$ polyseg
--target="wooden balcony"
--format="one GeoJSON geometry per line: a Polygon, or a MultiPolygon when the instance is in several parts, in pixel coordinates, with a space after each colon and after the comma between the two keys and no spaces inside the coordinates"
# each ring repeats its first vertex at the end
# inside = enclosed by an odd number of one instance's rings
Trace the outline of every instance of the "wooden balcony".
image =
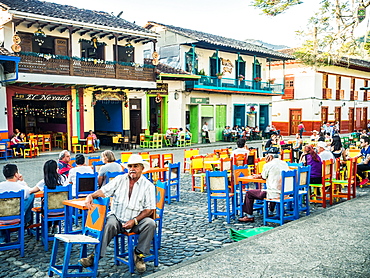
{"type": "Polygon", "coordinates": [[[249,94],[270,95],[283,95],[283,84],[273,84],[265,82],[259,82],[248,80],[242,80],[226,78],[221,78],[206,76],[202,76],[199,80],[191,81],[186,81],[185,85],[187,90],[213,91],[223,93],[245,93],[249,94]]]}
{"type": "Polygon", "coordinates": [[[51,56],[38,57],[29,55],[24,55],[20,54],[21,59],[19,63],[19,72],[27,73],[46,74],[56,75],[77,76],[85,77],[104,78],[129,80],[148,81],[154,82],[156,78],[153,67],[124,65],[110,62],[94,62],[78,60],[72,58],[68,60],[66,59],[54,58],[51,56]]]}
{"type": "Polygon", "coordinates": [[[332,97],[332,89],[328,88],[323,88],[323,93],[322,98],[325,99],[331,99],[332,97]]]}

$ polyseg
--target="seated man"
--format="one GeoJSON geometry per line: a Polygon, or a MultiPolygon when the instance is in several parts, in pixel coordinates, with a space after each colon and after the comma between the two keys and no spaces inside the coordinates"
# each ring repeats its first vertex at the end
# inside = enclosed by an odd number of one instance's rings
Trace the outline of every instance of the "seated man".
{"type": "Polygon", "coordinates": [[[233,150],[231,156],[232,159],[235,155],[241,154],[245,154],[247,157],[249,153],[249,151],[246,145],[246,140],[242,138],[239,138],[237,141],[237,149],[233,150]]]}
{"type": "Polygon", "coordinates": [[[369,165],[370,157],[370,148],[369,146],[370,142],[370,138],[366,136],[362,136],[360,139],[360,143],[362,148],[360,154],[356,158],[360,157],[362,158],[362,162],[357,165],[357,175],[361,177],[363,179],[362,180],[359,185],[364,185],[368,183],[369,181],[366,177],[364,171],[370,170],[370,163],[369,165]]]}
{"type": "MultiPolygon", "coordinates": [[[[285,171],[289,170],[287,163],[279,159],[278,155],[271,154],[267,154],[266,159],[266,163],[263,167],[262,174],[257,174],[253,175],[253,178],[261,178],[266,180],[266,185],[267,189],[262,190],[258,189],[253,189],[246,192],[245,199],[243,206],[243,211],[247,215],[238,219],[241,222],[254,222],[253,211],[253,205],[255,199],[262,200],[265,198],[279,198],[281,191],[281,173],[284,169],[285,171]]],[[[270,203],[270,211],[273,212],[275,205],[274,203],[270,203]]]]}
{"type": "MultiPolygon", "coordinates": [[[[140,155],[132,154],[125,166],[128,170],[128,173],[117,177],[100,189],[93,193],[88,195],[86,199],[86,206],[91,209],[93,199],[99,197],[109,197],[113,196],[111,203],[111,211],[108,216],[101,245],[101,251],[100,256],[104,257],[106,254],[107,247],[112,238],[118,234],[127,231],[139,233],[139,240],[134,252],[134,260],[137,271],[142,273],[147,269],[143,259],[145,253],[149,253],[151,242],[154,236],[156,225],[154,221],[151,217],[156,208],[155,189],[154,185],[141,174],[150,167],[148,162],[144,161],[140,155]]],[[[94,253],[85,258],[79,260],[83,267],[88,267],[93,265],[94,253]]]]}
{"type": "Polygon", "coordinates": [[[58,167],[58,173],[62,175],[63,174],[68,177],[70,169],[72,169],[72,166],[70,165],[69,164],[71,158],[70,154],[68,150],[64,150],[59,153],[58,167]]]}
{"type": "MultiPolygon", "coordinates": [[[[0,193],[8,192],[10,191],[14,192],[18,192],[23,189],[24,190],[25,206],[25,213],[24,217],[25,227],[31,224],[32,220],[32,212],[31,210],[33,206],[34,196],[32,193],[30,196],[30,189],[27,185],[23,178],[22,174],[20,174],[18,170],[17,165],[13,164],[6,164],[3,168],[3,174],[6,180],[0,183],[0,193]]],[[[4,241],[5,235],[1,229],[0,238],[0,243],[4,241]]]]}
{"type": "Polygon", "coordinates": [[[72,197],[76,197],[76,175],[77,173],[84,174],[88,173],[89,174],[93,174],[94,172],[92,168],[92,167],[86,165],[85,162],[85,158],[83,154],[76,154],[75,160],[76,164],[76,167],[71,169],[69,172],[68,182],[72,184],[72,197]]]}
{"type": "Polygon", "coordinates": [[[225,129],[223,131],[224,140],[228,142],[230,142],[232,137],[232,133],[230,128],[229,126],[225,126],[225,129]]]}
{"type": "Polygon", "coordinates": [[[334,156],[331,151],[327,150],[327,144],[324,142],[321,141],[317,143],[317,146],[318,154],[321,159],[321,161],[333,159],[333,161],[335,160],[334,156]]]}
{"type": "Polygon", "coordinates": [[[176,140],[177,137],[172,135],[174,135],[174,134],[170,128],[168,128],[165,135],[166,139],[169,140],[171,146],[175,146],[176,140]]]}

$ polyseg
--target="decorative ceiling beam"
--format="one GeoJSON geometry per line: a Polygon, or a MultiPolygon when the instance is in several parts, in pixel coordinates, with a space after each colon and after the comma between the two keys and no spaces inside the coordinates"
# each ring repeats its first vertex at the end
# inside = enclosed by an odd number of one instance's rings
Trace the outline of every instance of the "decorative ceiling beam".
{"type": "Polygon", "coordinates": [[[107,38],[110,40],[111,40],[116,36],[112,35],[107,38]]]}
{"type": "Polygon", "coordinates": [[[90,36],[91,37],[93,37],[102,32],[93,32],[95,33],[91,33],[90,36]]]}
{"type": "Polygon", "coordinates": [[[142,44],[146,44],[152,41],[153,40],[146,40],[142,42],[142,44]]]}
{"type": "Polygon", "coordinates": [[[73,34],[77,32],[78,31],[83,30],[81,29],[78,28],[74,29],[72,32],[71,30],[71,34],[73,34]]]}
{"type": "Polygon", "coordinates": [[[49,28],[50,33],[51,32],[55,30],[57,28],[61,26],[62,25],[53,25],[53,26],[49,28]]]}
{"type": "Polygon", "coordinates": [[[66,27],[63,28],[60,30],[60,33],[63,33],[67,30],[69,29],[66,27]]]}
{"type": "Polygon", "coordinates": [[[27,26],[27,28],[29,28],[33,26],[33,25],[39,23],[37,21],[35,22],[31,22],[25,26],[27,26]]]}
{"type": "Polygon", "coordinates": [[[43,28],[49,25],[48,23],[42,23],[44,24],[40,24],[39,27],[42,28],[43,28]]]}
{"type": "Polygon", "coordinates": [[[82,36],[86,34],[92,30],[85,30],[83,31],[82,31],[79,33],[81,37],[82,36]]]}
{"type": "Polygon", "coordinates": [[[19,25],[27,20],[23,19],[15,22],[15,27],[19,26],[19,25]]]}
{"type": "Polygon", "coordinates": [[[119,41],[129,38],[132,38],[129,36],[121,36],[123,37],[119,37],[118,40],[119,41]]]}
{"type": "Polygon", "coordinates": [[[101,39],[107,36],[108,34],[109,33],[104,33],[98,37],[101,39]]]}
{"type": "Polygon", "coordinates": [[[136,43],[147,40],[147,38],[141,38],[134,40],[134,43],[136,43]]]}

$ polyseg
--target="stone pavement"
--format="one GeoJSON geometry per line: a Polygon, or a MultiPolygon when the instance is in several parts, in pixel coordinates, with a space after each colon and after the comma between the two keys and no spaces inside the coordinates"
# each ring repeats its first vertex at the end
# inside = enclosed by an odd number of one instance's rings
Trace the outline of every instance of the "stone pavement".
{"type": "MultiPolygon", "coordinates": [[[[213,277],[217,276],[272,277],[367,277],[363,275],[368,268],[369,250],[368,241],[369,231],[363,229],[368,225],[368,217],[365,204],[369,201],[368,188],[359,189],[360,198],[324,209],[318,206],[312,206],[312,215],[284,225],[264,234],[235,243],[229,238],[229,228],[244,229],[262,226],[262,216],[257,215],[255,223],[242,224],[234,220],[228,225],[222,216],[208,224],[206,194],[190,191],[190,175],[184,174],[181,178],[181,200],[165,206],[164,225],[159,267],[154,268],[152,262],[148,262],[148,270],[141,276],[185,277],[213,277]],[[342,264],[347,261],[357,267],[342,264]],[[363,266],[363,273],[357,264],[363,266]],[[314,248],[313,243],[318,244],[314,248]]],[[[46,277],[52,243],[49,243],[49,251],[45,252],[40,244],[31,236],[27,235],[25,257],[19,258],[19,251],[12,250],[0,253],[1,277],[46,277]]],[[[56,159],[58,152],[33,159],[13,159],[8,161],[17,164],[31,187],[42,177],[42,164],[49,159],[56,159]]],[[[114,266],[113,257],[112,243],[107,257],[99,262],[99,277],[125,277],[140,276],[139,274],[129,274],[126,265],[114,266]]],[[[159,151],[151,149],[152,153],[173,152],[176,161],[183,161],[183,149],[168,149],[159,151]]],[[[232,146],[232,143],[219,143],[217,144],[202,145],[201,153],[207,153],[221,146],[232,146]]],[[[259,147],[262,142],[256,142],[250,146],[259,147]]],[[[77,248],[74,253],[75,259],[78,253],[77,248]]],[[[6,162],[2,160],[0,167],[6,162]]]]}

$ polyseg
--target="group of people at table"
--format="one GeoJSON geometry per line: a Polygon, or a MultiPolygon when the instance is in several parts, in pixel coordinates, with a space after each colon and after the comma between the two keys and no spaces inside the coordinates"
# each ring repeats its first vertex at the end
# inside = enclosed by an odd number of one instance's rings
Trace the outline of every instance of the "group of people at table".
{"type": "MultiPolygon", "coordinates": [[[[127,163],[121,164],[115,162],[116,160],[112,151],[106,150],[101,155],[101,159],[105,164],[99,169],[98,182],[99,189],[86,197],[85,202],[87,208],[92,209],[92,200],[99,197],[112,197],[111,204],[111,209],[108,215],[104,229],[103,239],[101,245],[100,259],[105,256],[108,244],[117,234],[128,231],[140,234],[137,246],[134,251],[134,260],[136,268],[138,272],[143,272],[147,269],[144,260],[145,254],[149,254],[151,242],[154,236],[156,225],[151,216],[155,212],[156,206],[155,185],[141,174],[150,168],[149,163],[137,154],[132,154],[129,158],[127,163]],[[108,172],[117,172],[122,171],[122,166],[128,170],[127,174],[120,175],[105,185],[105,174],[108,172]]],[[[41,191],[46,187],[51,190],[57,187],[72,184],[72,196],[76,198],[76,173],[93,173],[93,169],[85,164],[85,158],[83,154],[76,154],[76,167],[72,167],[69,163],[71,158],[69,151],[64,150],[60,153],[58,162],[54,160],[49,160],[45,162],[43,167],[44,177],[33,187],[29,187],[25,181],[16,164],[6,164],[3,168],[3,174],[6,180],[0,183],[0,194],[9,191],[18,192],[24,189],[25,205],[25,214],[24,219],[26,227],[32,223],[32,210],[34,199],[34,193],[41,191]]],[[[92,253],[86,258],[79,259],[80,264],[84,267],[92,266],[94,262],[94,253],[92,253]]],[[[58,220],[49,225],[49,233],[56,233],[60,230],[58,220]]],[[[0,244],[5,241],[5,234],[1,229],[0,240],[0,244]]]]}
{"type": "MultiPolygon", "coordinates": [[[[10,145],[11,149],[15,149],[16,151],[16,155],[20,155],[21,153],[21,149],[24,150],[25,148],[26,143],[27,143],[25,134],[20,132],[19,129],[15,129],[13,134],[11,137],[10,141],[10,145]]],[[[94,147],[96,149],[100,149],[100,139],[98,139],[95,133],[91,130],[89,130],[89,132],[86,138],[92,138],[94,147]]]]}

